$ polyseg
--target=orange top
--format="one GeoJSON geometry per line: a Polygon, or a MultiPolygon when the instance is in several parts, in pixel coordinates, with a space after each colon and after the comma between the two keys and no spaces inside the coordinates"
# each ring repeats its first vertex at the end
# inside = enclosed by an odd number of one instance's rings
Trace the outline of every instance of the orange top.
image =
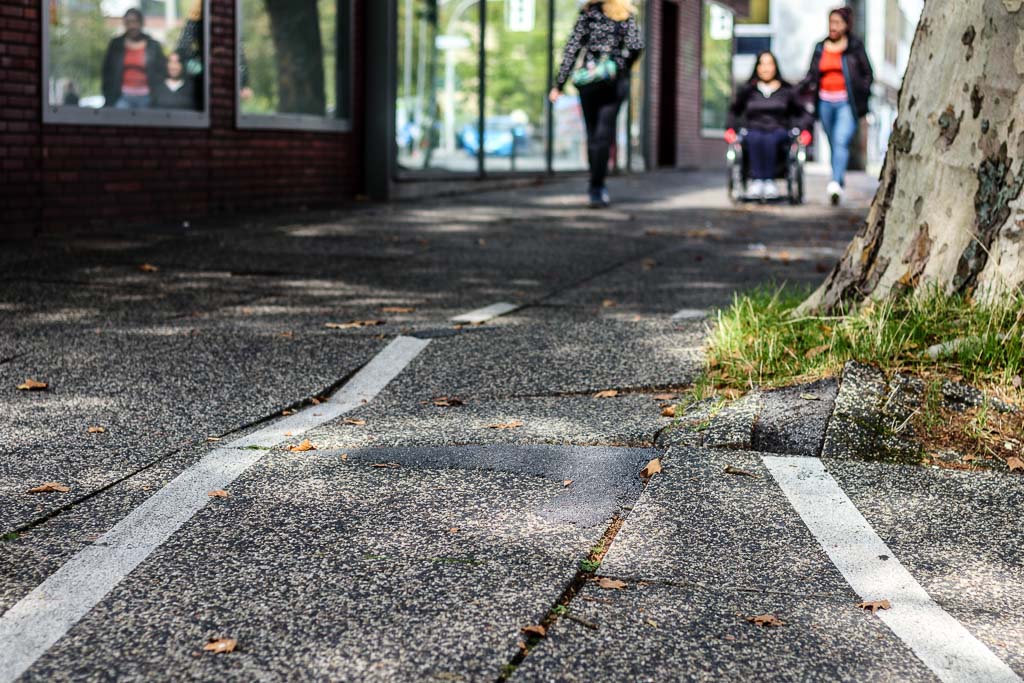
{"type": "Polygon", "coordinates": [[[819,64],[820,74],[819,90],[826,92],[840,92],[845,93],[847,89],[842,64],[842,53],[824,50],[819,64]]]}
{"type": "Polygon", "coordinates": [[[149,86],[145,67],[146,61],[145,46],[132,49],[126,47],[123,68],[122,92],[127,95],[149,95],[149,86]]]}

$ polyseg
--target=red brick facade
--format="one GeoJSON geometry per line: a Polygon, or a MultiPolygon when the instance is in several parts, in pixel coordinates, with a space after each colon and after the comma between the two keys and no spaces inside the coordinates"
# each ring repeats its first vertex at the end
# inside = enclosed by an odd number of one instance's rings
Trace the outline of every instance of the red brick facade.
{"type": "MultiPolygon", "coordinates": [[[[273,130],[238,130],[235,124],[235,0],[210,0],[210,128],[198,129],[68,125],[41,123],[41,0],[5,0],[0,7],[0,161],[0,237],[86,229],[97,230],[238,212],[247,213],[269,208],[330,207],[355,196],[360,189],[362,97],[360,31],[354,31],[354,133],[297,132],[273,130]]],[[[355,22],[361,21],[363,3],[356,0],[355,22]]]]}

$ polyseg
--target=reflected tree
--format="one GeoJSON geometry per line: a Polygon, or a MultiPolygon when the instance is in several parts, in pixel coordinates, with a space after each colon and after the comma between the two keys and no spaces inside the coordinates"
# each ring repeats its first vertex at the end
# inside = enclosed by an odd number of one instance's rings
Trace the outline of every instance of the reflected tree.
{"type": "Polygon", "coordinates": [[[319,4],[317,0],[264,0],[270,20],[270,31],[274,46],[277,77],[278,111],[282,113],[308,114],[322,116],[326,114],[326,103],[323,42],[321,36],[319,4]]]}

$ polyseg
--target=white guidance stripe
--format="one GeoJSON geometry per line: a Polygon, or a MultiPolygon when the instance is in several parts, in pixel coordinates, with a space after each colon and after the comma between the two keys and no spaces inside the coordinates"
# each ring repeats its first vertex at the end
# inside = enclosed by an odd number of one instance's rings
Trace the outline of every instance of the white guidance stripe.
{"type": "Polygon", "coordinates": [[[506,302],[500,302],[461,315],[450,318],[451,322],[466,324],[473,324],[482,323],[517,310],[521,306],[506,302]]]}
{"type": "Polygon", "coordinates": [[[762,456],[766,466],[816,539],[856,593],[866,600],[890,599],[891,609],[878,611],[877,616],[945,683],[981,682],[990,683],[1021,683],[1021,679],[1001,660],[954,618],[935,603],[893,554],[818,459],[762,456]]]}
{"type": "Polygon", "coordinates": [[[429,341],[399,336],[350,380],[326,403],[310,407],[261,430],[213,450],[138,507],[95,542],[78,553],[0,618],[0,683],[13,682],[96,605],[130,572],[209,501],[208,491],[225,488],[266,453],[261,450],[246,450],[247,446],[269,447],[290,438],[283,433],[290,432],[296,436],[370,401],[426,347],[429,341]]]}

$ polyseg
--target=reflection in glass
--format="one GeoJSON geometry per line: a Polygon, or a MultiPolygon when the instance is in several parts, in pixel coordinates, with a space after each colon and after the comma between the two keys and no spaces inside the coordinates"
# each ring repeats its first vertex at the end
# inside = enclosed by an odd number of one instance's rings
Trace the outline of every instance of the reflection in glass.
{"type": "Polygon", "coordinates": [[[479,0],[399,0],[398,87],[395,124],[399,167],[406,169],[440,169],[475,172],[478,168],[476,154],[479,120],[479,0]]]}
{"type": "Polygon", "coordinates": [[[48,106],[131,109],[153,109],[199,111],[203,109],[204,76],[203,21],[203,0],[165,0],[161,3],[137,0],[49,0],[49,69],[46,94],[48,106]]]}
{"type": "Polygon", "coordinates": [[[725,131],[727,113],[732,91],[733,15],[731,10],[712,2],[704,2],[703,14],[702,89],[701,127],[706,131],[725,131]]]}
{"type": "Polygon", "coordinates": [[[342,51],[347,49],[348,29],[347,3],[336,0],[241,0],[240,51],[240,109],[243,115],[296,115],[333,119],[348,119],[347,70],[339,61],[342,51]]]}
{"type": "MultiPolygon", "coordinates": [[[[484,141],[485,167],[488,171],[543,171],[546,167],[546,129],[547,93],[549,88],[548,65],[548,0],[490,0],[487,4],[487,33],[485,43],[486,74],[485,123],[484,141]]],[[[472,139],[479,137],[474,132],[472,139]]]]}
{"type": "MultiPolygon", "coordinates": [[[[554,130],[553,141],[553,169],[559,171],[585,170],[587,166],[587,151],[584,120],[578,93],[570,81],[552,109],[554,130]]],[[[565,43],[569,37],[578,18],[580,5],[576,0],[555,0],[554,56],[556,68],[560,64],[565,43]]],[[[553,79],[549,78],[547,82],[551,83],[553,79]]]]}

